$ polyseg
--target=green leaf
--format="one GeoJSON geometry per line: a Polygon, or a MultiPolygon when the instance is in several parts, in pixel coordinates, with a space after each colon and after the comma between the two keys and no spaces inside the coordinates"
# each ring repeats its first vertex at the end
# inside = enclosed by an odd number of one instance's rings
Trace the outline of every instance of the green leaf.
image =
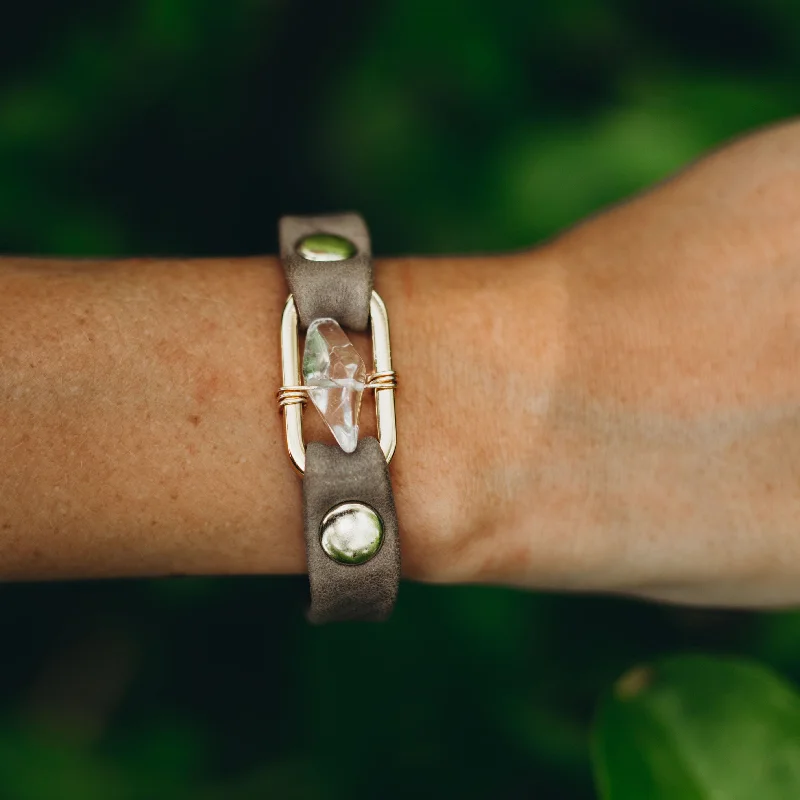
{"type": "Polygon", "coordinates": [[[781,800],[800,797],[800,697],[787,682],[762,666],[741,660],[703,656],[670,657],[651,666],[636,667],[621,678],[601,704],[596,718],[592,744],[594,768],[600,796],[605,800],[781,800]]]}

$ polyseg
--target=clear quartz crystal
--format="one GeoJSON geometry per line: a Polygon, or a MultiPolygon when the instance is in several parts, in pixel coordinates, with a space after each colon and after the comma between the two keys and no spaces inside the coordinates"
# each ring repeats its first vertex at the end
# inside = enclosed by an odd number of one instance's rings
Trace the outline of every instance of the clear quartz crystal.
{"type": "Polygon", "coordinates": [[[355,451],[358,441],[358,418],[366,377],[366,370],[364,362],[338,323],[333,318],[320,318],[312,321],[307,331],[303,359],[303,377],[311,399],[343,450],[349,453],[355,451]]]}

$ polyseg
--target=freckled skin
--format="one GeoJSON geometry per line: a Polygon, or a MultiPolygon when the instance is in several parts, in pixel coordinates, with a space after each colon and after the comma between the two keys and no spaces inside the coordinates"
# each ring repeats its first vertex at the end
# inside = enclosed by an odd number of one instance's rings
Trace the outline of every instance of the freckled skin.
{"type": "MultiPolygon", "coordinates": [[[[594,217],[538,249],[496,256],[377,259],[375,283],[389,310],[394,363],[399,375],[397,452],[391,464],[406,577],[433,582],[479,582],[573,591],[602,591],[707,605],[778,606],[800,602],[800,225],[800,123],[755,134],[716,152],[658,188],[594,217]]],[[[85,261],[0,258],[0,442],[5,456],[0,482],[0,579],[303,572],[300,482],[288,462],[274,395],[280,383],[278,335],[287,289],[275,258],[85,261]]],[[[332,442],[323,422],[309,408],[303,421],[307,439],[332,442]]],[[[375,433],[375,409],[365,396],[360,423],[362,434],[375,433]]],[[[363,355],[369,354],[369,336],[355,333],[352,339],[363,355]]]]}

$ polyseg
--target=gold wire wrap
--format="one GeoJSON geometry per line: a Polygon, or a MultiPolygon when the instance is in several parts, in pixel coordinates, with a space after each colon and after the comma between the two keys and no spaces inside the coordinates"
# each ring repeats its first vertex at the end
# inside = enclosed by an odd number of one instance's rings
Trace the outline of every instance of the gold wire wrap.
{"type": "Polygon", "coordinates": [[[285,406],[298,404],[305,405],[308,399],[307,386],[283,386],[277,393],[277,397],[280,411],[285,406]]]}
{"type": "MultiPolygon", "coordinates": [[[[305,405],[308,400],[308,386],[303,385],[299,386],[284,386],[277,392],[278,406],[280,411],[284,406],[300,404],[305,405]]],[[[392,370],[388,371],[378,372],[368,374],[365,384],[365,389],[370,389],[374,391],[379,391],[383,389],[397,389],[397,373],[392,370]]]]}
{"type": "Polygon", "coordinates": [[[365,389],[372,389],[376,391],[383,389],[393,389],[397,388],[397,373],[391,370],[380,372],[375,372],[368,375],[365,385],[365,389]]]}

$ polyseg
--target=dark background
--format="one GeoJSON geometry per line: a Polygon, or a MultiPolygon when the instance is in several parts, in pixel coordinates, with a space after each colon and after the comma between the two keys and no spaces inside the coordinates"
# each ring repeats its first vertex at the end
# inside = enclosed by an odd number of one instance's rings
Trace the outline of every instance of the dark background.
{"type": "MultiPolygon", "coordinates": [[[[35,2],[2,3],[0,38],[0,251],[65,255],[213,255],[275,252],[277,215],[357,208],[368,218],[377,253],[473,252],[528,247],[602,206],[647,185],[730,137],[800,110],[800,4],[789,0],[667,1],[400,0],[35,2]]],[[[227,578],[2,586],[0,590],[0,797],[15,800],[150,798],[192,799],[455,797],[459,798],[592,798],[587,735],[596,698],[622,671],[661,653],[697,649],[751,654],[800,680],[800,614],[692,611],[613,599],[567,597],[481,588],[403,587],[398,611],[384,627],[311,629],[304,623],[305,579],[227,578]]]]}

